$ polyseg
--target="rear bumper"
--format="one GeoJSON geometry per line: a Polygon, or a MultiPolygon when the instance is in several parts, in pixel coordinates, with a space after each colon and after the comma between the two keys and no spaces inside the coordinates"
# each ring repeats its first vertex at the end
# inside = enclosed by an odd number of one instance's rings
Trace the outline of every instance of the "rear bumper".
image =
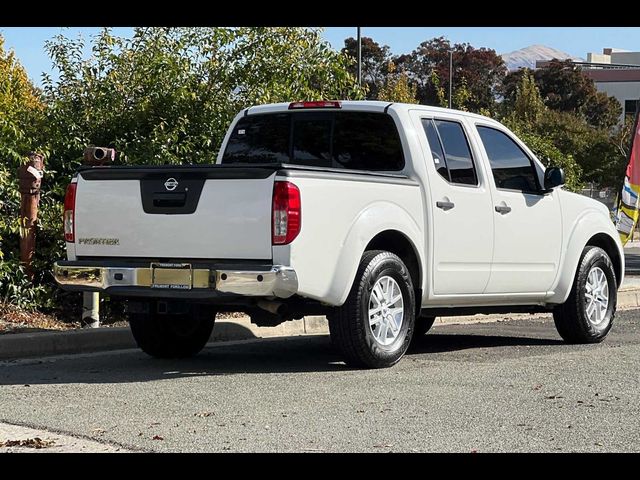
{"type": "Polygon", "coordinates": [[[174,288],[168,286],[160,287],[152,285],[152,266],[145,267],[109,266],[91,265],[73,261],[60,261],[55,263],[53,271],[56,282],[65,290],[80,291],[102,291],[115,294],[122,292],[137,292],[142,296],[163,296],[169,293],[173,296],[191,296],[196,295],[202,298],[219,294],[229,294],[241,296],[288,298],[298,292],[298,280],[295,270],[290,267],[275,265],[267,269],[228,270],[204,268],[191,268],[189,289],[182,286],[174,288]]]}

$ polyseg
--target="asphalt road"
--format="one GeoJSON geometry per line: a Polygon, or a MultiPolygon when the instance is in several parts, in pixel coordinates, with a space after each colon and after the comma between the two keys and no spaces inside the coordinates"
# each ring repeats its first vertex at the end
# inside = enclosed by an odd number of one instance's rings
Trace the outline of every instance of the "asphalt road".
{"type": "Polygon", "coordinates": [[[0,420],[36,426],[136,449],[163,451],[265,451],[269,452],[418,451],[486,452],[491,451],[640,451],[640,309],[621,312],[609,337],[602,344],[573,346],[562,344],[549,318],[469,325],[437,325],[395,368],[372,371],[346,369],[330,346],[328,336],[281,338],[208,347],[200,356],[186,361],[156,361],[135,350],[0,363],[0,420]]]}

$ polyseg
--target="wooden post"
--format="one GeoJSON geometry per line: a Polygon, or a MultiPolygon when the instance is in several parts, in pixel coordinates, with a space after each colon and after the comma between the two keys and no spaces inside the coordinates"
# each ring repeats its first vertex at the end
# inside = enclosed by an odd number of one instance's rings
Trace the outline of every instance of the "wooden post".
{"type": "Polygon", "coordinates": [[[35,230],[37,218],[40,195],[41,182],[43,175],[43,169],[44,159],[42,155],[37,153],[32,152],[28,154],[30,161],[18,168],[19,182],[19,190],[21,194],[20,217],[20,260],[22,265],[24,265],[28,278],[33,282],[34,274],[31,263],[35,250],[35,230]]]}

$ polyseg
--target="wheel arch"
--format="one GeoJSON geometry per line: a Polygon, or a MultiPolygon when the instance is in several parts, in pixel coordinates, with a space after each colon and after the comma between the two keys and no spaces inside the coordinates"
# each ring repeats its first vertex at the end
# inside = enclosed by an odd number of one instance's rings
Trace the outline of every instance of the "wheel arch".
{"type": "Polygon", "coordinates": [[[611,259],[616,275],[617,286],[621,286],[624,276],[624,254],[617,233],[613,224],[608,218],[604,217],[598,212],[586,212],[575,224],[568,238],[560,264],[560,269],[557,282],[552,291],[551,295],[547,298],[547,303],[552,305],[564,303],[569,295],[577,272],[577,268],[585,246],[596,246],[602,248],[611,259]]]}
{"type": "Polygon", "coordinates": [[[599,233],[592,236],[587,242],[585,246],[595,246],[603,249],[609,257],[613,265],[616,276],[616,282],[618,287],[620,287],[623,276],[623,262],[615,241],[607,233],[599,233]]]}
{"type": "MultiPolygon", "coordinates": [[[[419,255],[415,246],[408,237],[401,232],[396,230],[386,230],[376,234],[365,247],[364,251],[375,250],[386,250],[398,256],[403,262],[406,265],[414,285],[414,290],[421,290],[423,274],[419,255]]],[[[415,302],[419,303],[417,297],[415,302]]]]}

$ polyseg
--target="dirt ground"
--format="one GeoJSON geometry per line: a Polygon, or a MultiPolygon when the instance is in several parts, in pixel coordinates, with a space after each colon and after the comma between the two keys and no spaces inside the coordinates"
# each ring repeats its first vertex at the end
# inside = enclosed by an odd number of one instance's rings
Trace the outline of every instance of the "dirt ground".
{"type": "MultiPolygon", "coordinates": [[[[0,303],[0,335],[5,334],[21,333],[58,330],[69,330],[82,328],[80,321],[81,311],[77,312],[77,321],[70,321],[67,319],[62,319],[53,314],[49,314],[36,311],[32,312],[22,310],[8,303],[0,303]]],[[[123,318],[101,318],[101,327],[127,327],[129,323],[123,318]]],[[[216,319],[225,319],[237,317],[241,317],[245,314],[239,313],[224,313],[217,315],[216,319]]]]}

